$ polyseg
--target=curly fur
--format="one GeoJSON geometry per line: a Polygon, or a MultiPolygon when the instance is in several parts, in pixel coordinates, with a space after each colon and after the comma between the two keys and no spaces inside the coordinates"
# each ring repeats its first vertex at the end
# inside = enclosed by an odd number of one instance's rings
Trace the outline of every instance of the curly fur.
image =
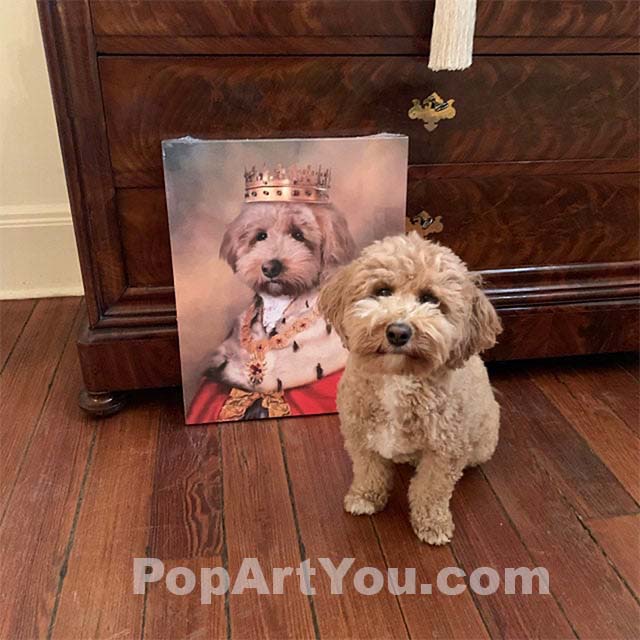
{"type": "Polygon", "coordinates": [[[454,487],[465,467],[488,461],[497,445],[500,413],[484,365],[477,354],[493,345],[502,328],[496,312],[480,288],[478,278],[469,273],[464,263],[449,249],[413,234],[388,238],[367,247],[356,260],[335,272],[322,288],[319,300],[320,308],[337,331],[350,354],[338,391],[338,403],[345,446],[353,461],[353,481],[344,501],[345,509],[352,514],[371,514],[385,507],[391,484],[393,462],[413,462],[417,468],[409,490],[412,526],[420,540],[436,545],[450,541],[454,528],[448,504],[454,487]],[[409,342],[399,348],[387,340],[387,326],[398,321],[407,324],[413,330],[409,342]],[[385,296],[375,294],[386,289],[385,296]]]}

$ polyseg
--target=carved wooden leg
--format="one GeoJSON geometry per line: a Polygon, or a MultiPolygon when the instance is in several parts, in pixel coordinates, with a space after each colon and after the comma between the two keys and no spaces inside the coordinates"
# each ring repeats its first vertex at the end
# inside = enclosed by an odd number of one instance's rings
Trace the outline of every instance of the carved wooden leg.
{"type": "Polygon", "coordinates": [[[79,397],[79,404],[82,409],[97,417],[105,417],[116,413],[122,409],[126,403],[126,395],[120,392],[90,392],[86,390],[81,390],[79,397]]]}

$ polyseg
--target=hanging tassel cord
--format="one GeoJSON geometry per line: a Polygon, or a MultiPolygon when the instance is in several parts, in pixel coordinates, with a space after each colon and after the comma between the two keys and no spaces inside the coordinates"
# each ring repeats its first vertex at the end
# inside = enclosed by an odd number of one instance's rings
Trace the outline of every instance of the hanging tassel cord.
{"type": "Polygon", "coordinates": [[[471,65],[472,59],[476,12],[476,0],[436,0],[435,6],[428,68],[435,71],[446,70],[450,71],[467,69],[471,65]]]}

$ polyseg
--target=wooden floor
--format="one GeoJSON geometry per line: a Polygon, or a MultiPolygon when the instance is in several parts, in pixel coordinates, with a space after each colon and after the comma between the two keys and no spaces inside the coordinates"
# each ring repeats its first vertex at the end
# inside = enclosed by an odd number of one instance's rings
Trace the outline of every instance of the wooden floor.
{"type": "Polygon", "coordinates": [[[491,463],[467,472],[454,494],[453,509],[456,531],[452,545],[433,549],[417,542],[408,524],[405,491],[408,470],[399,469],[395,491],[386,511],[371,518],[344,515],[340,504],[351,475],[334,416],[184,428],[179,390],[136,393],[125,411],[102,422],[85,416],[75,404],[81,383],[74,338],[82,311],[79,299],[1,302],[0,388],[0,638],[328,638],[640,638],[640,575],[638,362],[632,355],[491,366],[503,411],[501,442],[491,463]],[[375,596],[359,595],[348,575],[344,595],[332,595],[317,558],[355,558],[354,567],[415,567],[419,581],[434,583],[439,569],[458,566],[469,575],[475,568],[544,567],[549,570],[551,595],[471,595],[392,595],[385,589],[375,596]],[[210,605],[200,605],[199,586],[188,596],[171,595],[162,581],[151,585],[145,595],[133,595],[132,569],[134,557],[157,557],[169,568],[227,567],[233,579],[245,557],[256,557],[270,579],[271,567],[296,567],[306,557],[317,570],[314,596],[301,594],[296,575],[285,580],[284,595],[239,594],[213,597],[210,605]]]}

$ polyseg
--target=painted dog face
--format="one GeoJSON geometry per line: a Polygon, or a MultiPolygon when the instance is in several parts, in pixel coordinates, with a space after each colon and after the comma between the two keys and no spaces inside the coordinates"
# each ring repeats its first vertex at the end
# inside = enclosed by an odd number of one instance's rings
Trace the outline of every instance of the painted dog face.
{"type": "Polygon", "coordinates": [[[348,261],[355,252],[355,245],[345,220],[333,207],[325,204],[285,203],[249,203],[244,205],[238,217],[230,223],[224,235],[219,256],[225,259],[242,280],[255,291],[278,295],[296,296],[319,285],[325,275],[335,267],[348,261]]]}

